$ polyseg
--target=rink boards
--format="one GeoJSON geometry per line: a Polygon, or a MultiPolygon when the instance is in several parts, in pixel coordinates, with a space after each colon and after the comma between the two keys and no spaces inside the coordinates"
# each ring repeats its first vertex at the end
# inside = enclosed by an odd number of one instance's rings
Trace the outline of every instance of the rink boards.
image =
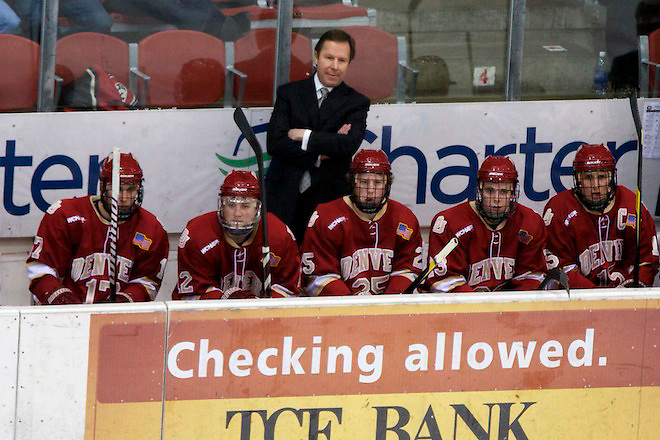
{"type": "Polygon", "coordinates": [[[119,306],[16,308],[1,311],[0,325],[14,342],[0,341],[2,377],[0,381],[0,437],[21,439],[46,437],[78,439],[150,438],[309,439],[518,438],[568,439],[573,438],[652,439],[660,426],[655,414],[660,402],[660,337],[658,331],[660,295],[653,289],[618,290],[573,292],[571,299],[559,292],[476,295],[424,295],[353,298],[217,301],[202,303],[168,303],[119,306]]]}

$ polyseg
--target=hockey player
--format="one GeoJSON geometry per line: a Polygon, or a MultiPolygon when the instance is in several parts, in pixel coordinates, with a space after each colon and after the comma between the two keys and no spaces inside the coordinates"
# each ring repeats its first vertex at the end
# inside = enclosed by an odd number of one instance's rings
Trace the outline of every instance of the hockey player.
{"type": "MultiPolygon", "coordinates": [[[[109,268],[109,245],[111,193],[112,187],[112,156],[108,156],[102,163],[100,169],[100,196],[80,197],[58,201],[49,207],[41,222],[27,261],[27,273],[35,303],[46,304],[71,304],[108,302],[110,293],[109,268]]],[[[117,244],[116,289],[116,302],[153,301],[160,287],[167,261],[169,242],[165,231],[155,216],[141,207],[143,196],[143,171],[131,153],[120,153],[119,240],[117,244]]]]}
{"type": "Polygon", "coordinates": [[[454,237],[458,237],[459,244],[448,256],[445,262],[438,267],[427,280],[432,292],[458,292],[508,290],[536,290],[544,278],[546,267],[544,252],[546,244],[546,233],[542,218],[532,210],[518,203],[518,174],[512,161],[505,157],[491,156],[485,159],[478,171],[476,200],[462,203],[439,213],[433,218],[429,241],[429,255],[435,255],[454,237]]]}
{"type": "MultiPolygon", "coordinates": [[[[636,236],[636,223],[635,194],[623,186],[617,185],[615,161],[609,149],[602,145],[583,144],[577,152],[573,164],[574,188],[561,192],[550,199],[544,210],[544,220],[548,230],[549,267],[559,266],[566,271],[571,288],[585,288],[631,286],[634,276],[636,236]]],[[[658,245],[654,222],[646,208],[642,204],[639,280],[642,286],[651,286],[658,269],[658,245]]]]}
{"type": "Polygon", "coordinates": [[[318,206],[316,211],[311,216],[301,249],[306,294],[310,296],[327,295],[365,295],[402,293],[412,282],[423,268],[421,235],[418,220],[409,208],[388,198],[392,182],[391,167],[384,152],[377,150],[361,150],[355,156],[350,166],[350,181],[352,185],[352,194],[318,206]]]}
{"type": "MultiPolygon", "coordinates": [[[[259,183],[252,173],[245,171],[233,171],[225,179],[220,189],[217,211],[207,213],[190,220],[180,236],[178,254],[178,283],[172,295],[175,300],[251,298],[261,296],[264,277],[262,263],[262,218],[259,183]]],[[[268,218],[269,245],[271,250],[270,265],[272,280],[272,297],[286,297],[298,294],[300,289],[300,258],[293,234],[277,217],[269,213],[268,218]]]]}

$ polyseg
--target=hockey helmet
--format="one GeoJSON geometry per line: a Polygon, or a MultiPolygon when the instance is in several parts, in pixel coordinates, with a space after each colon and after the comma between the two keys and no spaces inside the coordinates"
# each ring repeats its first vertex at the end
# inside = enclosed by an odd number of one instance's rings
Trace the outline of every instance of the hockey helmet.
{"type": "Polygon", "coordinates": [[[616,190],[616,163],[613,156],[608,148],[601,144],[584,144],[579,147],[573,163],[573,174],[574,186],[573,190],[577,198],[589,209],[602,212],[615,196],[616,190]],[[585,173],[603,171],[609,173],[606,193],[602,196],[597,198],[585,195],[587,191],[584,184],[585,178],[585,173]]]}
{"type": "Polygon", "coordinates": [[[351,199],[355,206],[360,210],[368,214],[372,214],[378,212],[384,205],[389,197],[392,181],[391,166],[386,154],[381,150],[373,150],[363,149],[356,154],[350,165],[350,178],[353,189],[351,199]],[[367,195],[368,189],[368,183],[358,176],[364,173],[380,174],[385,176],[384,186],[382,194],[372,198],[367,195]]]}
{"type": "Polygon", "coordinates": [[[489,224],[494,225],[499,224],[500,222],[514,213],[516,208],[519,195],[518,174],[514,164],[509,158],[501,156],[489,156],[483,162],[478,171],[477,180],[476,206],[479,213],[489,224]],[[509,198],[509,203],[499,208],[489,207],[484,205],[484,196],[486,191],[490,191],[493,189],[486,186],[486,182],[497,183],[511,183],[511,190],[509,198]]]}
{"type": "MultiPolygon", "coordinates": [[[[123,185],[136,185],[138,189],[136,197],[129,206],[125,207],[120,206],[118,216],[119,220],[125,220],[129,218],[138,210],[142,203],[144,194],[143,177],[143,172],[138,162],[131,153],[120,153],[120,166],[119,171],[120,187],[123,185]]],[[[112,172],[112,153],[103,160],[100,167],[99,178],[102,204],[107,212],[111,212],[111,202],[112,172]]]]}
{"type": "Polygon", "coordinates": [[[218,198],[218,215],[220,223],[228,234],[235,236],[246,236],[254,229],[261,219],[260,185],[258,180],[252,172],[244,171],[232,171],[225,179],[220,188],[220,192],[218,198]],[[254,214],[249,215],[250,218],[244,218],[242,213],[237,213],[236,210],[240,211],[243,209],[254,209],[254,214]]]}

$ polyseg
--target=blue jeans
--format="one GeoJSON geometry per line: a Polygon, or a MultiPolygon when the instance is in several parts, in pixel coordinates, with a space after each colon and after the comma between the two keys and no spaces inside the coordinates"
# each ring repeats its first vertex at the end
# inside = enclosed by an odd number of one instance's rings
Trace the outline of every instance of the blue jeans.
{"type": "MultiPolygon", "coordinates": [[[[108,33],[112,25],[112,19],[106,10],[98,0],[60,0],[59,5],[59,15],[67,18],[71,21],[71,25],[67,30],[67,34],[85,31],[108,33]]],[[[16,3],[16,11],[23,22],[25,36],[34,40],[39,40],[40,36],[41,19],[43,3],[43,0],[18,0],[16,3]]]]}
{"type": "Polygon", "coordinates": [[[20,20],[17,15],[5,1],[0,0],[0,34],[11,33],[15,33],[18,29],[20,24],[20,20]]]}

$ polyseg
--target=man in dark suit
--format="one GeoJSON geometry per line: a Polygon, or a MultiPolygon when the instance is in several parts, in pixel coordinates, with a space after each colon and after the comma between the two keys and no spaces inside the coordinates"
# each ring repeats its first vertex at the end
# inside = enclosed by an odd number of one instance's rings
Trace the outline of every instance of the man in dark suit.
{"type": "Polygon", "coordinates": [[[334,29],[324,33],[315,47],[314,58],[317,70],[314,77],[286,84],[278,88],[276,100],[268,129],[267,150],[272,157],[266,178],[266,190],[269,209],[291,228],[300,245],[309,219],[317,204],[327,202],[350,193],[351,187],[346,177],[351,159],[362,142],[366,126],[366,118],[370,103],[369,99],[345,84],[343,79],[355,54],[355,45],[352,37],[342,30],[334,29]]]}

